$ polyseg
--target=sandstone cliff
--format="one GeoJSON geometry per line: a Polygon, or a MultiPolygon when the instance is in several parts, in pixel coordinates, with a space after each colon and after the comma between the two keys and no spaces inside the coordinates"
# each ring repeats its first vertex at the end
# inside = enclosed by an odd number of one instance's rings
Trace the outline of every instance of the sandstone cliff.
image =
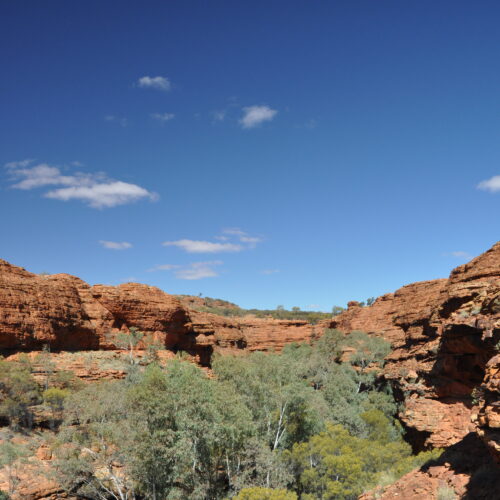
{"type": "Polygon", "coordinates": [[[382,336],[391,341],[393,348],[384,369],[384,376],[391,381],[397,397],[402,403],[399,416],[407,430],[407,436],[416,450],[432,447],[450,447],[439,464],[407,475],[378,498],[390,499],[401,494],[404,498],[419,499],[434,498],[438,486],[451,487],[464,498],[497,498],[494,487],[480,489],[483,481],[476,478],[478,474],[490,479],[500,489],[500,470],[493,467],[487,449],[495,461],[500,461],[500,357],[497,353],[500,349],[500,242],[487,252],[452,271],[449,279],[416,283],[378,298],[371,307],[361,307],[356,303],[350,303],[349,309],[332,320],[328,326],[346,331],[357,329],[382,336]]]}
{"type": "MultiPolygon", "coordinates": [[[[412,284],[380,297],[368,308],[351,301],[347,311],[314,327],[304,321],[260,319],[252,317],[228,318],[194,310],[190,306],[199,302],[166,294],[157,288],[131,283],[115,287],[99,285],[90,286],[78,278],[64,274],[41,277],[0,260],[0,349],[4,354],[41,349],[47,343],[53,351],[105,350],[115,357],[108,333],[128,330],[132,326],[152,335],[170,351],[186,350],[202,365],[208,365],[214,352],[242,352],[246,350],[279,350],[289,342],[308,341],[326,328],[337,328],[345,332],[359,330],[388,339],[393,347],[384,369],[384,376],[390,381],[401,404],[399,417],[415,450],[437,447],[448,448],[439,463],[409,474],[385,491],[376,493],[386,499],[396,498],[419,499],[434,498],[439,487],[450,486],[464,498],[492,498],[500,473],[493,461],[500,461],[500,247],[500,241],[485,253],[452,271],[449,278],[412,284]]],[[[93,376],[78,359],[82,377],[91,380],[93,376]]],[[[110,369],[106,376],[112,377],[121,375],[110,369]]]]}
{"type": "Polygon", "coordinates": [[[213,352],[235,352],[247,348],[251,350],[279,350],[288,342],[309,340],[315,329],[306,321],[264,320],[249,317],[239,318],[228,318],[193,310],[185,304],[190,302],[185,298],[181,300],[154,287],[133,283],[123,284],[115,287],[100,285],[90,286],[76,277],[64,274],[40,276],[0,260],[0,351],[4,353],[37,350],[48,344],[52,351],[68,351],[114,349],[109,334],[127,330],[133,326],[154,337],[168,349],[174,351],[183,350],[195,355],[202,365],[208,365],[213,352]]]}

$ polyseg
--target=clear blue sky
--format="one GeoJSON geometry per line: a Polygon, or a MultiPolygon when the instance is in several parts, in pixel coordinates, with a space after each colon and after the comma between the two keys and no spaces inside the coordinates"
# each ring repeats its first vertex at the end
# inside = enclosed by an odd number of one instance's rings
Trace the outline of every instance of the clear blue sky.
{"type": "Polygon", "coordinates": [[[146,282],[172,293],[202,294],[227,299],[246,307],[300,306],[330,310],[332,305],[383,294],[410,282],[447,276],[451,269],[490,247],[499,237],[500,169],[500,4],[496,1],[257,1],[15,1],[0,2],[0,196],[0,257],[35,272],[68,272],[93,283],[146,282]]]}

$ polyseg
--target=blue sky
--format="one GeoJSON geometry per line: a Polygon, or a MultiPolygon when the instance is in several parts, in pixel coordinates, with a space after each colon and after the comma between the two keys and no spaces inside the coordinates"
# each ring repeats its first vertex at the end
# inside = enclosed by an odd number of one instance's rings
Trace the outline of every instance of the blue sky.
{"type": "Polygon", "coordinates": [[[19,1],[0,3],[0,170],[0,257],[35,272],[68,272],[92,283],[146,282],[170,293],[202,294],[231,300],[245,307],[272,308],[279,304],[330,310],[333,305],[386,293],[410,282],[447,276],[452,268],[485,250],[498,240],[500,191],[500,39],[498,2],[442,1],[188,1],[19,1]]]}

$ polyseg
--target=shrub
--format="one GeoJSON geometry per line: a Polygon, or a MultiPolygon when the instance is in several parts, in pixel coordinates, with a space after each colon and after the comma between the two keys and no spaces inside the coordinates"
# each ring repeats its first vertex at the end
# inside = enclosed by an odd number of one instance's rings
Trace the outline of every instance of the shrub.
{"type": "Polygon", "coordinates": [[[438,488],[437,495],[437,500],[456,500],[458,497],[454,489],[448,486],[443,486],[438,488]]]}
{"type": "Polygon", "coordinates": [[[8,420],[9,424],[13,427],[31,427],[33,420],[32,412],[30,406],[40,402],[40,394],[38,385],[31,374],[29,366],[23,363],[9,362],[0,359],[0,416],[8,420]]]}
{"type": "Polygon", "coordinates": [[[293,492],[288,491],[284,489],[275,489],[255,487],[253,488],[246,488],[240,491],[239,494],[233,497],[233,500],[297,500],[297,495],[293,492]]]}

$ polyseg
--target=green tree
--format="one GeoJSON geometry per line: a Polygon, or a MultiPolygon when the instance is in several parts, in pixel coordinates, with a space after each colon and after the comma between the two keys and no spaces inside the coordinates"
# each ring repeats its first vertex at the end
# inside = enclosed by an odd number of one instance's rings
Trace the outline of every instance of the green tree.
{"type": "Polygon", "coordinates": [[[327,411],[322,399],[306,381],[296,376],[296,368],[290,359],[279,355],[257,352],[243,357],[235,357],[227,356],[215,358],[212,367],[219,380],[231,384],[242,397],[252,414],[257,426],[258,435],[267,442],[272,451],[290,446],[293,442],[305,440],[319,430],[322,425],[322,416],[327,411]]]}
{"type": "Polygon", "coordinates": [[[129,408],[132,418],[133,452],[133,470],[139,485],[138,489],[151,499],[178,498],[194,499],[201,498],[217,498],[230,487],[247,440],[253,433],[252,417],[232,388],[218,384],[208,379],[200,369],[188,362],[174,361],[168,364],[165,372],[155,365],[148,367],[139,383],[129,389],[129,408]]]}
{"type": "Polygon", "coordinates": [[[21,461],[28,455],[28,451],[25,446],[15,444],[10,441],[6,441],[0,444],[0,468],[5,467],[7,473],[8,487],[8,494],[14,494],[18,481],[17,471],[21,461]]]}
{"type": "Polygon", "coordinates": [[[126,384],[119,382],[105,382],[88,387],[67,397],[64,422],[58,437],[58,446],[56,468],[60,484],[70,493],[77,496],[105,500],[112,498],[116,500],[132,500],[136,498],[128,450],[133,447],[126,403],[126,384]]]}
{"type": "Polygon", "coordinates": [[[26,427],[31,428],[33,421],[32,405],[36,404],[40,402],[40,393],[39,388],[31,373],[29,366],[25,363],[9,362],[0,359],[0,417],[7,419],[10,425],[15,428],[20,427],[26,427]]]}
{"type": "Polygon", "coordinates": [[[61,420],[63,415],[64,403],[70,392],[68,389],[64,389],[52,387],[43,392],[43,399],[44,401],[50,409],[52,414],[51,427],[54,428],[57,422],[61,420]]]}
{"type": "Polygon", "coordinates": [[[136,327],[130,327],[128,332],[111,333],[107,335],[108,340],[111,342],[119,349],[128,350],[128,362],[129,366],[134,366],[138,363],[136,355],[136,349],[142,341],[144,336],[143,332],[139,331],[136,327]]]}

